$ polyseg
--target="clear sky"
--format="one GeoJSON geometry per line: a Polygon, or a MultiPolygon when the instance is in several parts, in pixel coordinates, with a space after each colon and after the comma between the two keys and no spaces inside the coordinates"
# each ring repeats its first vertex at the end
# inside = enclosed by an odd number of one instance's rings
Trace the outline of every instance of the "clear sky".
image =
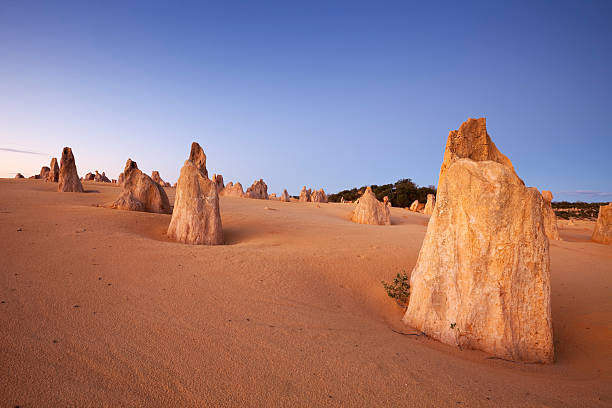
{"type": "Polygon", "coordinates": [[[194,140],[199,142],[207,153],[209,173],[222,173],[226,181],[240,181],[246,189],[255,179],[264,178],[271,192],[297,194],[303,185],[332,192],[367,184],[383,184],[410,177],[420,185],[436,184],[447,135],[469,117],[487,117],[488,132],[528,185],[553,191],[556,200],[612,201],[612,1],[475,2],[443,1],[359,2],[225,1],[213,2],[93,1],[57,2],[1,0],[0,5],[0,177],[13,177],[16,172],[33,175],[65,146],[73,147],[80,176],[97,169],[115,179],[129,156],[146,172],[158,169],[165,180],[174,182],[194,140]]]}

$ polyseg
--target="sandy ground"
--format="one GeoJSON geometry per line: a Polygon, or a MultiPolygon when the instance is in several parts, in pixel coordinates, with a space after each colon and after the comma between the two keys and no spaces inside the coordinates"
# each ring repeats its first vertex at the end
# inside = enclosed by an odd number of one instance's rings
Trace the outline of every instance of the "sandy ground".
{"type": "MultiPolygon", "coordinates": [[[[171,216],[113,210],[96,206],[113,200],[119,193],[118,187],[85,182],[86,194],[55,193],[57,185],[34,180],[1,180],[0,185],[0,403],[2,407],[114,406],[263,406],[574,407],[612,407],[612,247],[589,242],[594,223],[580,222],[571,227],[561,222],[564,241],[551,243],[553,321],[557,362],[553,365],[525,364],[494,359],[482,352],[456,349],[419,335],[401,323],[402,309],[387,297],[380,282],[414,266],[429,217],[392,208],[393,227],[357,225],[348,221],[351,204],[286,203],[235,198],[220,198],[226,245],[213,247],[184,245],[167,241],[165,234],[171,216]]],[[[172,201],[174,189],[167,189],[172,201]]]]}

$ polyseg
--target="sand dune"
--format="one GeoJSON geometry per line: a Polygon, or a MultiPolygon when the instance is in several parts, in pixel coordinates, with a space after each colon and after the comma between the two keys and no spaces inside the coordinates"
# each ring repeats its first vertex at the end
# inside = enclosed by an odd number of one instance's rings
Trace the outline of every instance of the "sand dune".
{"type": "MultiPolygon", "coordinates": [[[[165,237],[171,215],[113,210],[98,206],[115,200],[120,190],[114,185],[83,182],[87,194],[56,193],[57,185],[38,180],[0,180],[0,185],[0,405],[5,406],[334,406],[537,407],[612,407],[612,246],[589,242],[594,222],[559,223],[562,241],[551,241],[552,308],[556,361],[553,365],[525,364],[493,359],[483,352],[455,349],[419,335],[401,323],[403,310],[387,297],[380,282],[404,270],[409,274],[415,263],[426,229],[428,216],[392,207],[392,225],[386,227],[356,224],[348,221],[353,205],[270,201],[220,197],[225,246],[191,246],[172,242],[165,237]]],[[[166,189],[172,204],[175,190],[166,189]]]]}

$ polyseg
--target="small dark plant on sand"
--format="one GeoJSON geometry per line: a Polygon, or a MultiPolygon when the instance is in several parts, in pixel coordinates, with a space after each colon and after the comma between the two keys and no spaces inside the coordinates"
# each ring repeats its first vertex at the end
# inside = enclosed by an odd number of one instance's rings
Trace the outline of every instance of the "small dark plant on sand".
{"type": "Polygon", "coordinates": [[[396,302],[402,306],[406,307],[408,303],[410,286],[408,277],[405,272],[397,274],[392,283],[388,283],[384,281],[381,282],[388,296],[396,300],[396,302]]]}

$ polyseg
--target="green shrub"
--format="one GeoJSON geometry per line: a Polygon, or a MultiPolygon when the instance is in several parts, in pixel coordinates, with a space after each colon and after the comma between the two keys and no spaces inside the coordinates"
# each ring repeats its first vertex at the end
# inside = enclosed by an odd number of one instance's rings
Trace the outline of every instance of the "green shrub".
{"type": "Polygon", "coordinates": [[[396,300],[396,302],[402,306],[407,306],[409,297],[409,290],[410,288],[409,279],[405,272],[397,274],[392,283],[388,283],[384,281],[381,281],[382,284],[389,297],[390,297],[396,300]]]}

